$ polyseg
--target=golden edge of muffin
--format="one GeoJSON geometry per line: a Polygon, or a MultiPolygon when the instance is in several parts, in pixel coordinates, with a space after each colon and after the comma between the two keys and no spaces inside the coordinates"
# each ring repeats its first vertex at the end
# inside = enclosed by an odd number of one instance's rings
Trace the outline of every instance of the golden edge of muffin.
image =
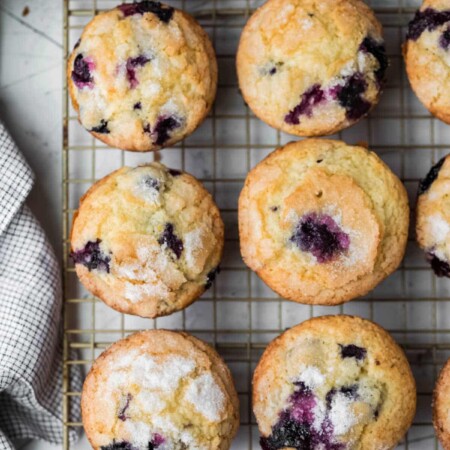
{"type": "MultiPolygon", "coordinates": [[[[239,412],[239,400],[230,370],[222,358],[211,346],[199,339],[187,333],[162,329],[156,330],[148,330],[135,333],[114,343],[108,348],[96,359],[85,380],[83,386],[81,401],[82,422],[88,439],[91,445],[97,450],[99,448],[94,446],[92,435],[97,432],[91,424],[95,422],[95,417],[88,392],[97,390],[97,374],[100,370],[103,363],[118,350],[129,344],[132,348],[140,343],[144,343],[149,340],[151,336],[157,336],[168,337],[171,339],[178,339],[182,338],[186,340],[209,359],[210,365],[206,368],[219,377],[222,386],[225,390],[232,407],[232,409],[227,412],[232,414],[232,431],[229,437],[229,444],[233,440],[237,433],[240,421],[239,412]]],[[[184,347],[184,342],[180,341],[180,350],[184,347]]]]}
{"type": "MultiPolygon", "coordinates": [[[[190,306],[194,302],[206,291],[205,285],[194,286],[190,285],[190,289],[182,291],[184,295],[178,297],[176,303],[171,304],[163,303],[167,307],[163,310],[159,308],[161,299],[157,298],[148,299],[135,304],[123,299],[121,295],[111,295],[110,289],[106,286],[100,285],[96,279],[87,268],[80,264],[75,264],[75,270],[80,281],[86,289],[101,300],[110,307],[119,312],[147,318],[154,318],[166,316],[190,306]]],[[[224,225],[220,215],[220,212],[211,195],[195,177],[186,172],[182,172],[182,175],[187,177],[187,181],[201,188],[210,199],[215,207],[213,208],[214,223],[219,223],[219,227],[221,231],[218,237],[220,243],[220,247],[216,253],[219,262],[222,260],[224,244],[224,225]]],[[[85,199],[106,183],[119,172],[123,171],[123,167],[109,174],[92,185],[80,199],[78,210],[74,213],[69,238],[71,243],[74,231],[74,225],[80,210],[85,199]]],[[[75,250],[71,245],[71,251],[75,250]]]]}
{"type": "MultiPolygon", "coordinates": [[[[116,136],[113,138],[110,134],[98,133],[85,129],[96,138],[109,146],[135,152],[146,152],[159,150],[175,144],[183,140],[193,133],[203,122],[211,110],[217,93],[218,75],[218,66],[215,51],[211,41],[208,35],[201,25],[189,14],[184,11],[174,8],[174,17],[180,17],[188,23],[190,27],[195,28],[196,32],[204,43],[204,49],[208,58],[211,71],[211,81],[210,92],[206,102],[208,102],[202,115],[198,117],[194,124],[184,130],[182,138],[170,138],[165,142],[163,146],[151,145],[150,147],[136,144],[130,145],[129,139],[116,136]]],[[[67,70],[66,74],[68,91],[72,102],[73,107],[78,116],[78,122],[83,126],[80,120],[79,105],[76,99],[75,86],[71,79],[71,75],[73,68],[73,63],[77,53],[76,48],[72,50],[67,62],[67,70]]],[[[80,39],[82,40],[86,31],[95,25],[97,14],[84,28],[80,39]]],[[[121,17],[122,15],[119,9],[114,8],[99,14],[116,14],[121,17]]]]}
{"type": "MultiPolygon", "coordinates": [[[[366,114],[355,120],[350,120],[346,118],[333,126],[317,121],[315,128],[309,123],[306,127],[302,127],[301,123],[297,125],[291,125],[276,120],[273,116],[267,117],[265,108],[259,107],[259,103],[254,101],[241,87],[240,92],[245,102],[251,109],[257,118],[273,128],[300,137],[320,137],[334,134],[356,124],[361,120],[368,116],[377,105],[384,90],[380,89],[375,99],[373,99],[371,106],[366,114]]],[[[259,7],[251,16],[244,27],[239,43],[236,56],[236,69],[239,81],[239,85],[241,85],[240,66],[245,64],[245,56],[242,51],[243,43],[247,32],[259,18],[261,11],[269,5],[272,0],[269,0],[259,7]]],[[[363,9],[362,13],[365,13],[365,17],[370,17],[373,26],[382,37],[383,33],[383,28],[370,7],[361,1],[350,0],[354,6],[363,9]]],[[[330,3],[335,7],[336,0],[324,0],[330,3]]],[[[348,2],[348,0],[339,0],[341,1],[348,2]]]]}
{"type": "Polygon", "coordinates": [[[272,370],[272,359],[276,354],[285,352],[296,336],[308,332],[316,332],[319,337],[323,330],[329,335],[334,326],[340,329],[344,327],[350,328],[349,336],[358,334],[359,337],[368,337],[368,339],[375,339],[375,347],[378,351],[376,359],[380,364],[376,366],[382,369],[383,362],[391,369],[396,365],[401,371],[397,380],[399,385],[405,387],[405,394],[398,398],[400,405],[398,411],[405,414],[403,425],[394,433],[399,439],[392,440],[391,447],[385,447],[386,442],[378,442],[379,447],[375,445],[376,436],[368,435],[367,440],[371,447],[364,446],[360,449],[387,448],[393,448],[406,433],[412,424],[415,415],[417,403],[416,384],[408,361],[403,351],[390,334],[382,327],[371,320],[349,315],[332,315],[311,318],[287,330],[271,342],[266,348],[254,372],[252,384],[252,390],[253,404],[258,403],[259,385],[264,377],[265,372],[272,370]]]}
{"type": "MultiPolygon", "coordinates": [[[[407,193],[403,184],[384,161],[375,153],[363,147],[356,145],[349,145],[342,141],[337,140],[312,138],[299,141],[293,141],[276,149],[255,166],[248,174],[239,198],[238,217],[241,255],[246,265],[251,269],[276,293],[286,299],[305,304],[330,305],[338,305],[358,297],[366,295],[382,281],[395,271],[400,264],[405,254],[408,236],[409,224],[409,206],[407,193]],[[329,294],[327,292],[323,297],[300,297],[297,288],[293,289],[280,283],[274,286],[271,273],[267,271],[265,266],[259,269],[260,263],[257,257],[248,254],[243,243],[251,242],[248,233],[248,227],[244,227],[244,223],[248,222],[245,218],[248,212],[248,186],[256,176],[255,172],[259,165],[269,164],[281,153],[293,147],[310,145],[319,145],[323,147],[323,153],[337,146],[346,146],[363,151],[369,158],[374,158],[379,165],[391,175],[391,181],[394,189],[398,191],[399,197],[403,200],[400,212],[404,226],[404,230],[400,230],[398,245],[389,248],[389,254],[381,261],[382,254],[378,252],[375,269],[370,273],[329,294]]],[[[379,247],[380,248],[383,241],[381,241],[379,247]]]]}
{"type": "Polygon", "coordinates": [[[449,414],[448,407],[450,403],[450,358],[441,370],[433,392],[433,424],[437,437],[445,450],[450,450],[450,429],[448,429],[448,418],[449,414]]]}

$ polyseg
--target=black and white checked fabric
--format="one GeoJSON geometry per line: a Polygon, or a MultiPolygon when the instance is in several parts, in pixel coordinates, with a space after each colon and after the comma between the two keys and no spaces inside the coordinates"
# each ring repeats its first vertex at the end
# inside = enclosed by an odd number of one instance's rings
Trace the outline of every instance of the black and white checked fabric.
{"type": "MultiPolygon", "coordinates": [[[[38,438],[54,443],[61,443],[63,434],[62,411],[62,344],[61,309],[62,299],[60,271],[53,252],[40,225],[24,203],[33,185],[33,174],[0,121],[0,450],[15,449],[11,441],[17,438],[38,438]]],[[[79,404],[75,399],[71,404],[71,421],[79,421],[79,404]]],[[[72,390],[80,391],[81,379],[79,372],[72,373],[72,390]]],[[[76,430],[70,430],[70,438],[73,442],[77,437],[76,430]]]]}

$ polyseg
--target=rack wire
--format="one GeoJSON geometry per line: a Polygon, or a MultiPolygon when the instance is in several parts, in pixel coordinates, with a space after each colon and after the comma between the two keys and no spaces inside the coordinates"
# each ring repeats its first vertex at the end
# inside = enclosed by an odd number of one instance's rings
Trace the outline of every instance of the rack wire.
{"type": "MultiPolygon", "coordinates": [[[[276,147],[293,140],[292,136],[276,131],[262,123],[248,110],[239,94],[235,70],[235,54],[241,29],[252,12],[264,0],[166,0],[173,6],[185,9],[194,15],[208,32],[216,48],[219,66],[219,84],[217,100],[210,115],[196,133],[177,146],[155,153],[137,154],[109,148],[92,138],[79,124],[68,99],[64,73],[63,168],[64,316],[64,381],[63,386],[64,450],[73,449],[68,437],[68,428],[83,426],[69,421],[69,404],[81,394],[71,390],[70,367],[80,365],[86,374],[94,359],[111,343],[135,331],[154,328],[183,329],[209,342],[222,354],[232,371],[241,402],[241,427],[232,449],[259,449],[257,428],[251,410],[251,378],[254,367],[267,343],[287,328],[313,316],[340,313],[354,314],[374,320],[389,330],[405,350],[416,378],[418,390],[418,411],[412,427],[398,449],[438,449],[431,422],[431,393],[438,371],[450,354],[450,281],[435,278],[415,243],[411,232],[405,259],[398,270],[367,296],[337,307],[305,306],[286,301],[278,297],[244,266],[239,253],[237,226],[237,198],[248,170],[276,147]],[[226,226],[226,241],[222,271],[211,290],[189,308],[165,318],[151,320],[126,315],[113,311],[91,295],[80,285],[68,256],[71,221],[80,197],[91,184],[111,171],[123,165],[134,165],[158,159],[167,165],[185,170],[198,177],[213,194],[221,210],[226,226]],[[71,350],[77,350],[76,360],[71,350]]],[[[405,183],[413,210],[418,181],[438,159],[450,150],[450,127],[433,118],[419,103],[408,85],[401,55],[401,44],[405,35],[405,27],[419,4],[419,0],[371,0],[370,4],[385,27],[385,37],[391,65],[388,71],[388,83],[380,103],[367,119],[335,136],[350,143],[365,142],[382,157],[405,183]]],[[[118,0],[64,0],[64,40],[65,60],[87,22],[98,12],[115,6],[118,0]]]]}

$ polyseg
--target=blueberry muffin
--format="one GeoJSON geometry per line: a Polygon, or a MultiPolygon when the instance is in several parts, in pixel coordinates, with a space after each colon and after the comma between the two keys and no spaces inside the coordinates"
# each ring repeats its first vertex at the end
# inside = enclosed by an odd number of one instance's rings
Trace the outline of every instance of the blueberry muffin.
{"type": "Polygon", "coordinates": [[[94,184],[81,199],[79,209],[74,218],[71,235],[72,258],[75,264],[77,274],[86,288],[116,310],[145,317],[155,317],[169,314],[185,307],[191,303],[210,287],[216,275],[222,252],[224,237],[224,226],[217,208],[211,196],[197,180],[189,174],[170,169],[157,162],[135,168],[123,167],[94,184]]]}
{"type": "Polygon", "coordinates": [[[409,24],[406,40],[403,49],[407,72],[412,88],[425,107],[434,115],[445,122],[450,124],[450,91],[448,81],[450,58],[450,2],[446,0],[425,0],[420,9],[409,24]]]}
{"type": "Polygon", "coordinates": [[[361,0],[269,0],[254,13],[243,30],[237,56],[237,68],[240,88],[245,100],[256,116],[275,128],[298,136],[315,136],[335,133],[353,124],[366,114],[378,101],[383,84],[388,63],[380,24],[369,7],[361,0]]]}
{"type": "Polygon", "coordinates": [[[239,425],[238,399],[229,370],[216,352],[204,342],[187,334],[163,330],[152,330],[134,334],[114,344],[96,360],[84,384],[82,395],[82,420],[88,439],[95,450],[111,450],[115,449],[138,450],[228,450],[239,425]]]}
{"type": "Polygon", "coordinates": [[[169,146],[185,138],[197,128],[210,110],[216,93],[217,77],[217,63],[212,45],[207,35],[197,22],[186,13],[155,1],[144,1],[137,3],[120,5],[114,9],[98,14],[85,28],[68,61],[68,86],[73,105],[78,114],[81,124],[97,138],[111,146],[127,150],[147,151],[169,146]]]}
{"type": "Polygon", "coordinates": [[[450,166],[450,159],[448,155],[433,166],[425,178],[419,184],[417,206],[416,234],[419,245],[426,253],[426,257],[436,275],[440,277],[450,277],[450,166]]]}
{"type": "Polygon", "coordinates": [[[416,394],[415,383],[405,355],[389,334],[379,326],[367,320],[349,316],[326,316],[308,320],[287,331],[271,343],[265,351],[255,371],[253,381],[253,408],[261,435],[261,446],[263,450],[275,450],[287,448],[317,450],[368,450],[391,449],[400,441],[412,423],[416,406],[416,394]]]}
{"type": "Polygon", "coordinates": [[[445,450],[450,450],[450,370],[450,361],[449,359],[442,369],[435,387],[433,402],[433,422],[436,433],[440,442],[445,450]]]}
{"type": "Polygon", "coordinates": [[[242,255],[246,264],[259,275],[266,284],[284,298],[308,304],[335,305],[365,294],[396,269],[403,257],[408,236],[409,212],[407,194],[401,182],[380,159],[376,154],[358,146],[350,146],[341,141],[311,139],[291,143],[273,152],[249,173],[239,199],[239,227],[242,255]]]}

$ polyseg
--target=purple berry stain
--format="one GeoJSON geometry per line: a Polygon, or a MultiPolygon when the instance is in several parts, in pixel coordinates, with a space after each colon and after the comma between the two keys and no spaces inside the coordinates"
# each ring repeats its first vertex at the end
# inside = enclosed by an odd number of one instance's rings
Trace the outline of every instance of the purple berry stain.
{"type": "Polygon", "coordinates": [[[152,439],[148,444],[148,450],[152,450],[156,449],[160,446],[165,442],[165,440],[161,435],[156,433],[156,434],[153,435],[152,439]]]}
{"type": "Polygon", "coordinates": [[[71,77],[76,86],[80,89],[87,87],[91,89],[93,88],[93,79],[92,72],[95,67],[93,60],[89,57],[85,58],[82,54],[78,54],[75,59],[72,72],[71,77]]]}
{"type": "Polygon", "coordinates": [[[96,270],[110,272],[110,264],[111,258],[103,253],[100,248],[101,239],[97,239],[95,242],[91,241],[87,242],[84,248],[80,250],[71,252],[71,258],[75,264],[81,264],[88,268],[89,271],[96,270]]]}
{"type": "Polygon", "coordinates": [[[427,31],[431,32],[441,26],[450,21],[450,10],[440,11],[431,8],[427,8],[422,11],[418,10],[413,18],[410,22],[408,26],[407,39],[414,41],[416,41],[419,39],[423,32],[427,31]]]}
{"type": "Polygon", "coordinates": [[[443,157],[432,167],[424,179],[420,180],[419,185],[418,191],[418,195],[421,195],[425,193],[430,188],[433,183],[437,178],[442,167],[445,161],[446,157],[443,157]]]}
{"type": "Polygon", "coordinates": [[[331,261],[337,256],[347,251],[350,245],[350,239],[348,235],[340,229],[331,216],[323,214],[311,213],[302,217],[290,239],[300,250],[311,253],[316,258],[319,263],[325,263],[331,261]]]}
{"type": "Polygon", "coordinates": [[[178,238],[174,232],[174,227],[172,223],[167,223],[161,236],[158,240],[159,245],[166,245],[176,256],[178,260],[180,258],[184,248],[182,240],[178,238]]]}
{"type": "Polygon", "coordinates": [[[280,414],[279,419],[269,436],[260,438],[260,443],[263,450],[275,450],[287,448],[293,448],[297,450],[313,450],[317,449],[330,450],[344,450],[345,444],[337,443],[333,442],[333,426],[327,416],[325,417],[319,430],[314,427],[314,408],[317,403],[317,399],[311,390],[302,382],[297,382],[295,392],[289,397],[289,407],[280,414]]]}
{"type": "Polygon", "coordinates": [[[298,125],[300,122],[300,116],[305,115],[308,117],[312,116],[314,107],[322,103],[325,99],[325,93],[322,89],[319,84],[315,84],[310,88],[302,94],[300,103],[296,106],[285,116],[284,121],[289,124],[294,125],[298,125]]]}
{"type": "Polygon", "coordinates": [[[337,99],[339,103],[346,111],[346,116],[348,119],[353,121],[357,120],[366,114],[369,110],[371,106],[370,102],[369,102],[362,97],[367,88],[367,83],[362,74],[358,72],[345,79],[344,85],[338,85],[334,87],[331,93],[337,99]]]}
{"type": "Polygon", "coordinates": [[[389,64],[388,59],[386,55],[386,50],[383,42],[378,42],[374,39],[370,37],[366,37],[362,42],[359,48],[360,51],[365,52],[371,54],[375,57],[378,62],[379,66],[375,73],[375,77],[379,83],[384,82],[386,69],[387,69],[389,64]]]}
{"type": "Polygon", "coordinates": [[[101,134],[109,134],[110,132],[109,128],[108,127],[108,121],[105,121],[103,118],[100,122],[100,123],[98,126],[94,127],[89,131],[94,132],[101,134]]]}
{"type": "Polygon", "coordinates": [[[136,87],[139,83],[139,82],[136,76],[136,72],[137,68],[142,67],[148,62],[152,59],[144,55],[140,55],[134,58],[128,58],[126,65],[126,70],[127,78],[129,82],[132,89],[136,87]]]}
{"type": "Polygon", "coordinates": [[[217,274],[219,274],[221,270],[219,265],[217,267],[209,272],[206,277],[205,290],[206,290],[210,289],[212,285],[216,278],[217,274]]]}
{"type": "Polygon", "coordinates": [[[117,8],[127,17],[136,14],[140,14],[151,13],[157,16],[161,21],[165,23],[169,23],[174,13],[174,8],[170,7],[159,2],[153,1],[143,1],[136,3],[119,5],[117,8]]]}
{"type": "Polygon", "coordinates": [[[128,417],[126,416],[126,412],[130,405],[130,403],[133,397],[129,392],[126,397],[126,401],[124,406],[119,410],[118,417],[121,421],[126,421],[128,417]]]}
{"type": "Polygon", "coordinates": [[[450,278],[450,265],[448,262],[444,261],[439,258],[432,252],[428,252],[426,255],[426,259],[430,264],[436,276],[441,277],[446,277],[450,278]]]}
{"type": "Polygon", "coordinates": [[[367,350],[365,348],[357,346],[353,344],[349,344],[351,345],[340,345],[340,350],[341,356],[343,359],[348,358],[354,358],[358,360],[364,360],[367,354],[367,350]]]}

